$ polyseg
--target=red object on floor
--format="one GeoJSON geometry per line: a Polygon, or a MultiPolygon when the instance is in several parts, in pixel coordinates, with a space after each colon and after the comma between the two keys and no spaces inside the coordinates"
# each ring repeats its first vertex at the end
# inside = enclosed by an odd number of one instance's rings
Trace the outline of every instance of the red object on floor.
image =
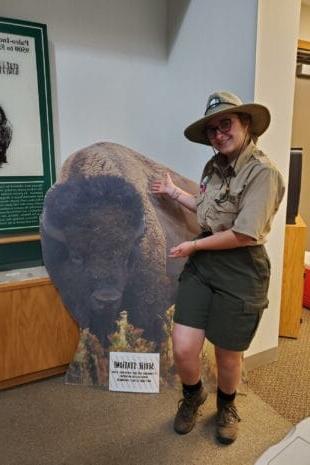
{"type": "Polygon", "coordinates": [[[305,268],[304,287],[303,302],[303,306],[310,309],[310,268],[306,267],[308,268],[305,268]]]}

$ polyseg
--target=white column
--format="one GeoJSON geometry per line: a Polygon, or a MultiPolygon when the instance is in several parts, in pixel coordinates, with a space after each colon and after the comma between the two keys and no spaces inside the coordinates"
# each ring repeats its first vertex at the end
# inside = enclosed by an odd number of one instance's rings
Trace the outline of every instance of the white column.
{"type": "MultiPolygon", "coordinates": [[[[277,165],[287,182],[292,124],[294,92],[295,84],[295,66],[299,27],[300,5],[300,0],[258,0],[258,9],[255,88],[255,101],[264,104],[270,109],[272,119],[270,127],[264,136],[260,138],[259,145],[277,165]]],[[[273,228],[268,240],[267,248],[272,264],[272,273],[269,296],[270,304],[264,315],[258,332],[245,356],[253,355],[277,347],[278,343],[279,318],[280,314],[282,272],[286,208],[286,196],[273,224],[273,228]]]]}

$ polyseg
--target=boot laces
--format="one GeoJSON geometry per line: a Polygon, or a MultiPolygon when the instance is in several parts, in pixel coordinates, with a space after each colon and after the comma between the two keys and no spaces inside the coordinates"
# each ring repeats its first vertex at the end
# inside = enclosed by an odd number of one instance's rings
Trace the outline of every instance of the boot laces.
{"type": "Polygon", "coordinates": [[[236,408],[235,405],[226,405],[224,406],[223,406],[220,413],[220,417],[219,419],[220,423],[225,424],[233,424],[237,422],[240,422],[241,420],[240,416],[239,416],[236,408]]]}
{"type": "Polygon", "coordinates": [[[192,416],[195,412],[197,408],[196,403],[192,401],[194,400],[192,398],[188,398],[184,397],[178,401],[178,410],[181,415],[187,418],[193,417],[192,416]]]}

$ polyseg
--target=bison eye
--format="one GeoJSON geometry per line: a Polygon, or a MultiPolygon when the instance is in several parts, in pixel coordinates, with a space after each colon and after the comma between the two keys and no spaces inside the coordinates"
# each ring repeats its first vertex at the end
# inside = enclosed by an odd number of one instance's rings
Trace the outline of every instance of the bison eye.
{"type": "Polygon", "coordinates": [[[71,252],[70,254],[70,258],[73,264],[78,265],[82,265],[83,263],[83,257],[77,253],[75,252],[71,252]]]}

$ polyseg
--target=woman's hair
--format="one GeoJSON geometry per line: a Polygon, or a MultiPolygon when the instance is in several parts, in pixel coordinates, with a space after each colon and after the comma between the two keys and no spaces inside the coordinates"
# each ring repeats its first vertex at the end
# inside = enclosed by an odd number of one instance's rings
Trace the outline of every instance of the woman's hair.
{"type": "Polygon", "coordinates": [[[236,113],[240,121],[243,126],[248,125],[248,132],[253,142],[256,143],[258,138],[258,137],[252,134],[251,131],[251,124],[252,120],[250,115],[246,113],[236,113]]]}
{"type": "Polygon", "coordinates": [[[12,137],[12,129],[11,125],[8,120],[2,107],[0,105],[0,167],[1,167],[3,163],[7,163],[6,152],[8,147],[9,147],[12,137]]]}

